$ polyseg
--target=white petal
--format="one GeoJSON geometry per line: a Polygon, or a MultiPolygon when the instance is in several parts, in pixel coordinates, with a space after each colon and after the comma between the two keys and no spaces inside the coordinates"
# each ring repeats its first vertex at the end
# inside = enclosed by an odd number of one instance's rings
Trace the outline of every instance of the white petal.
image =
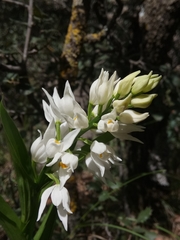
{"type": "Polygon", "coordinates": [[[45,118],[48,122],[52,121],[53,117],[53,115],[50,107],[43,99],[42,102],[44,112],[45,118]]]}
{"type": "Polygon", "coordinates": [[[78,165],[78,157],[75,155],[70,153],[66,153],[61,157],[62,163],[63,163],[67,165],[70,165],[71,170],[73,173],[75,169],[76,169],[78,165]]]}
{"type": "Polygon", "coordinates": [[[63,198],[62,193],[62,192],[58,183],[53,190],[51,194],[51,198],[52,202],[56,207],[60,205],[62,201],[62,196],[63,198]]]}
{"type": "Polygon", "coordinates": [[[41,201],[38,213],[38,217],[37,220],[38,222],[41,217],[42,213],[43,212],[46,205],[46,203],[49,197],[55,186],[50,186],[52,187],[47,188],[43,193],[41,197],[41,201]]]}
{"type": "Polygon", "coordinates": [[[144,120],[145,119],[149,116],[149,113],[145,112],[147,113],[140,113],[133,110],[125,110],[124,112],[120,113],[119,118],[119,120],[123,123],[129,124],[136,123],[137,123],[144,120]]]}
{"type": "Polygon", "coordinates": [[[60,152],[56,153],[54,157],[51,162],[46,165],[48,167],[52,166],[53,165],[58,162],[59,158],[61,157],[62,153],[58,153],[60,152]]]}
{"type": "Polygon", "coordinates": [[[95,140],[92,144],[90,148],[91,148],[91,151],[97,154],[101,154],[106,151],[106,145],[103,143],[99,142],[95,140]]]}
{"type": "Polygon", "coordinates": [[[72,173],[72,171],[67,171],[67,169],[64,169],[60,167],[59,170],[59,176],[60,184],[60,188],[64,187],[65,184],[67,180],[71,177],[72,173]]]}
{"type": "Polygon", "coordinates": [[[69,123],[65,122],[60,125],[60,129],[61,139],[62,139],[69,133],[69,129],[68,124],[69,123]]]}
{"type": "Polygon", "coordinates": [[[106,114],[101,117],[102,120],[111,119],[111,117],[114,121],[116,119],[117,115],[115,110],[114,108],[111,112],[106,114]]]}
{"type": "Polygon", "coordinates": [[[54,138],[55,136],[55,124],[53,118],[52,120],[49,124],[44,134],[43,138],[43,142],[46,146],[46,144],[50,138],[54,138]]]}
{"type": "Polygon", "coordinates": [[[84,129],[82,128],[87,128],[88,126],[88,120],[87,116],[83,114],[78,113],[77,112],[76,117],[74,121],[74,127],[77,128],[84,129]]]}
{"type": "Polygon", "coordinates": [[[57,107],[56,106],[53,100],[53,99],[49,93],[43,88],[42,88],[47,97],[49,101],[51,106],[53,109],[57,107]]]}
{"type": "Polygon", "coordinates": [[[72,119],[73,115],[74,105],[74,101],[70,96],[66,96],[62,98],[61,101],[61,105],[60,107],[62,114],[66,116],[66,115],[71,117],[72,119]]]}
{"type": "Polygon", "coordinates": [[[144,127],[139,125],[133,124],[126,124],[120,123],[119,126],[118,132],[121,133],[125,133],[138,132],[142,132],[144,131],[144,127]]]}
{"type": "Polygon", "coordinates": [[[97,166],[89,155],[86,157],[86,158],[85,162],[87,167],[98,176],[100,177],[101,176],[99,168],[97,166]]]}
{"type": "Polygon", "coordinates": [[[54,138],[53,138],[49,139],[49,140],[46,145],[46,151],[49,158],[53,158],[54,157],[56,153],[61,152],[62,152],[62,149],[63,143],[61,142],[58,143],[54,138]]]}
{"type": "MultiPolygon", "coordinates": [[[[96,156],[98,155],[92,152],[91,155],[92,158],[94,162],[98,167],[100,169],[101,177],[103,177],[105,172],[105,170],[110,168],[110,166],[104,159],[100,159],[99,156],[96,156]]],[[[107,158],[106,160],[108,160],[107,158]]]]}
{"type": "Polygon", "coordinates": [[[64,98],[66,96],[70,96],[74,101],[75,99],[74,95],[71,89],[71,87],[68,81],[66,81],[64,92],[64,98]]]}
{"type": "Polygon", "coordinates": [[[63,197],[62,200],[62,204],[64,208],[68,213],[72,213],[72,211],[71,211],[69,206],[70,202],[70,198],[68,190],[64,187],[62,189],[62,193],[63,197]]]}
{"type": "Polygon", "coordinates": [[[50,106],[54,115],[56,116],[53,116],[57,118],[54,120],[61,120],[59,121],[64,122],[64,118],[62,116],[62,114],[61,114],[59,109],[56,105],[53,99],[48,92],[44,89],[43,90],[45,93],[50,103],[50,106]]]}
{"type": "Polygon", "coordinates": [[[47,155],[45,150],[45,146],[44,145],[40,145],[42,146],[39,146],[39,150],[38,148],[34,161],[41,163],[45,163],[47,159],[47,155]]]}
{"type": "Polygon", "coordinates": [[[74,140],[80,131],[82,129],[76,129],[70,132],[64,137],[63,141],[64,145],[62,151],[66,151],[72,144],[74,140]]]}
{"type": "Polygon", "coordinates": [[[97,129],[104,132],[107,132],[107,125],[105,121],[104,120],[100,120],[98,123],[97,129]]]}
{"type": "Polygon", "coordinates": [[[40,135],[36,140],[32,143],[31,148],[30,150],[33,157],[36,155],[37,149],[39,145],[41,142],[42,138],[42,134],[40,130],[38,130],[38,131],[40,135]]]}
{"type": "Polygon", "coordinates": [[[67,232],[68,228],[68,212],[67,214],[66,210],[64,210],[62,204],[58,206],[57,209],[58,216],[60,220],[61,220],[64,227],[67,232]]]}
{"type": "Polygon", "coordinates": [[[136,138],[128,134],[124,133],[120,133],[120,134],[115,132],[115,134],[113,131],[112,135],[121,140],[129,140],[141,143],[143,143],[143,142],[136,138]]]}
{"type": "Polygon", "coordinates": [[[55,86],[53,93],[53,99],[57,107],[60,107],[60,103],[61,99],[59,95],[56,87],[55,86]]]}

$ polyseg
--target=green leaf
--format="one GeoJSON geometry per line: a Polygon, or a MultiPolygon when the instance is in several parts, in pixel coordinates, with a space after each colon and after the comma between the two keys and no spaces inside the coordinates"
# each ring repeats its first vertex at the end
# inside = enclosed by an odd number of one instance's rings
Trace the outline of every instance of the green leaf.
{"type": "Polygon", "coordinates": [[[3,128],[10,152],[13,159],[14,166],[16,171],[16,174],[21,175],[27,178],[28,176],[32,177],[33,171],[32,167],[31,166],[31,161],[30,156],[28,152],[18,130],[12,120],[3,106],[1,102],[0,105],[0,119],[3,126],[3,128]]]}
{"type": "Polygon", "coordinates": [[[106,201],[109,197],[110,199],[110,195],[109,192],[105,191],[104,192],[103,190],[99,196],[98,200],[101,202],[106,201]]]}
{"type": "Polygon", "coordinates": [[[113,135],[108,132],[104,133],[98,136],[95,140],[97,140],[97,141],[105,143],[105,144],[109,142],[115,138],[113,135]]]}
{"type": "Polygon", "coordinates": [[[146,236],[149,240],[153,240],[156,239],[157,235],[156,233],[148,231],[145,231],[145,238],[146,236]]]}
{"type": "Polygon", "coordinates": [[[51,239],[52,231],[53,233],[53,226],[55,222],[56,218],[55,213],[56,215],[56,208],[52,205],[51,205],[47,213],[44,218],[42,223],[37,232],[34,238],[32,239],[35,240],[47,240],[51,239]]]}
{"type": "Polygon", "coordinates": [[[134,227],[133,230],[138,233],[143,234],[144,234],[145,230],[143,227],[137,225],[137,226],[134,227]]]}
{"type": "Polygon", "coordinates": [[[119,200],[115,197],[113,196],[112,196],[108,197],[113,201],[115,202],[119,200]]]}
{"type": "Polygon", "coordinates": [[[21,240],[25,240],[25,238],[22,234],[20,228],[21,224],[20,220],[15,213],[5,201],[0,195],[0,223],[7,234],[10,240],[14,240],[16,239],[21,240]]]}
{"type": "Polygon", "coordinates": [[[137,218],[137,222],[139,223],[143,223],[149,218],[152,213],[152,209],[149,207],[146,208],[140,212],[137,218]]]}
{"type": "Polygon", "coordinates": [[[32,168],[30,155],[29,154],[19,133],[18,130],[12,120],[3,106],[1,102],[0,105],[0,120],[2,124],[4,133],[6,138],[8,147],[11,155],[14,169],[16,174],[16,178],[19,192],[21,211],[21,219],[23,223],[28,224],[25,222],[29,221],[29,220],[31,213],[31,208],[33,192],[35,188],[33,180],[34,176],[33,168],[32,168]]]}

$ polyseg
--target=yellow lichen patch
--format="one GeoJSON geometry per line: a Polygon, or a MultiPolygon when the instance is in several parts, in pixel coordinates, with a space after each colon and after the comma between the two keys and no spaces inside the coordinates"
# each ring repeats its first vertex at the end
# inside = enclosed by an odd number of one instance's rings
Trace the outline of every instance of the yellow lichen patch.
{"type": "Polygon", "coordinates": [[[62,54],[61,58],[64,62],[64,58],[66,63],[66,64],[60,74],[63,79],[68,79],[73,81],[77,77],[78,71],[78,59],[83,42],[84,41],[85,31],[84,32],[86,21],[86,17],[85,11],[83,7],[83,5],[77,5],[72,7],[72,13],[68,29],[66,36],[62,54]]]}
{"type": "Polygon", "coordinates": [[[71,18],[69,23],[68,30],[66,35],[62,53],[60,59],[61,63],[60,78],[64,80],[69,80],[71,84],[74,84],[76,77],[77,79],[78,71],[78,59],[80,55],[81,49],[82,46],[85,41],[89,41],[94,42],[99,41],[107,34],[107,30],[105,29],[99,32],[94,34],[90,34],[86,36],[85,28],[86,26],[86,12],[84,8],[83,3],[79,3],[79,1],[73,1],[71,18]]]}

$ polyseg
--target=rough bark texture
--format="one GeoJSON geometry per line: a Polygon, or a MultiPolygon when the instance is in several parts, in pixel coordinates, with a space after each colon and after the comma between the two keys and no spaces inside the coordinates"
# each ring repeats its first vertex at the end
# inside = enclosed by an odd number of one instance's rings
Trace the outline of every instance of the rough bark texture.
{"type": "Polygon", "coordinates": [[[144,15],[141,20],[144,26],[145,35],[144,36],[144,53],[143,53],[145,61],[155,64],[161,64],[166,62],[168,58],[168,54],[167,54],[170,49],[173,36],[176,30],[179,23],[180,9],[180,0],[144,0],[144,15]]]}

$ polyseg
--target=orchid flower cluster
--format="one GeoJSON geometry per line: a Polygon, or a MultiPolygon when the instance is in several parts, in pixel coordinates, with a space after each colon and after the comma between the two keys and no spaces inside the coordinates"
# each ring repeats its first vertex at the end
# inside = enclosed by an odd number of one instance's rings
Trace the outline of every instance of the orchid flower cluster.
{"type": "Polygon", "coordinates": [[[68,80],[66,83],[63,98],[60,97],[56,88],[55,88],[52,96],[43,88],[49,102],[42,101],[45,118],[49,124],[44,134],[39,131],[40,136],[34,141],[31,147],[31,152],[33,160],[42,166],[42,169],[46,168],[46,174],[53,183],[52,186],[46,188],[42,194],[37,220],[40,219],[46,205],[47,200],[50,196],[52,202],[57,208],[57,213],[65,229],[68,230],[68,215],[72,213],[70,206],[70,197],[65,185],[67,181],[78,166],[78,162],[84,160],[87,168],[103,181],[107,179],[112,179],[110,170],[112,164],[117,165],[121,163],[121,159],[117,156],[112,148],[106,143],[115,138],[122,140],[129,140],[142,142],[129,134],[132,132],[142,132],[144,127],[136,124],[149,117],[149,112],[141,113],[133,110],[137,108],[147,108],[158,94],[148,94],[159,82],[162,77],[157,74],[150,73],[146,75],[138,76],[140,71],[133,72],[121,80],[116,78],[116,71],[109,79],[109,73],[102,69],[98,79],[93,82],[90,88],[88,108],[87,114],[82,108],[76,100],[70,86],[68,80]],[[84,134],[89,131],[93,131],[97,133],[96,137],[91,140],[84,137],[84,134]],[[83,143],[80,149],[78,144],[79,140],[83,143]]]}

